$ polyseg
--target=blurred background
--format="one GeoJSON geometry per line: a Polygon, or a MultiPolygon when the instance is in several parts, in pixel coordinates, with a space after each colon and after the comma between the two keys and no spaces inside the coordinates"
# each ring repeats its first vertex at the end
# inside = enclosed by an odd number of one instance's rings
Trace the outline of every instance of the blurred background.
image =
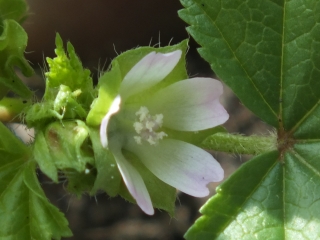
{"type": "MultiPolygon", "coordinates": [[[[120,0],[116,1],[106,0],[28,0],[30,15],[23,25],[28,34],[29,38],[26,57],[37,71],[37,75],[27,81],[30,85],[40,96],[44,89],[44,80],[41,76],[45,57],[54,57],[55,35],[58,31],[64,41],[71,41],[84,66],[90,69],[96,82],[98,70],[107,68],[113,58],[122,52],[140,46],[162,46],[175,44],[189,37],[185,29],[187,25],[178,17],[177,11],[182,8],[179,1],[148,0],[130,1],[120,0]]],[[[41,173],[39,177],[46,193],[51,202],[61,209],[66,215],[74,235],[70,240],[93,240],[124,239],[128,240],[159,239],[183,239],[183,235],[200,215],[198,211],[208,198],[197,199],[179,192],[176,204],[176,213],[173,219],[167,213],[156,210],[155,216],[147,216],[135,205],[127,202],[119,197],[111,198],[104,194],[93,197],[84,194],[80,200],[64,191],[66,183],[54,184],[41,173]]],[[[248,110],[244,108],[228,87],[225,86],[225,93],[221,101],[230,114],[230,119],[225,125],[228,131],[246,134],[265,134],[268,129],[265,124],[251,114],[248,110]]],[[[190,76],[198,76],[215,77],[208,64],[200,58],[196,50],[198,45],[190,38],[190,48],[187,58],[187,68],[190,76]]],[[[226,178],[245,161],[250,157],[211,152],[226,170],[226,178]]],[[[215,193],[216,184],[210,184],[211,196],[215,193]]]]}

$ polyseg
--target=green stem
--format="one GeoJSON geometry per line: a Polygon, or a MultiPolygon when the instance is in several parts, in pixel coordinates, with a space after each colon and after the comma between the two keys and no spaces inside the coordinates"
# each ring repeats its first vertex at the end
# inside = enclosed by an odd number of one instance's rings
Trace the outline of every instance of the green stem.
{"type": "Polygon", "coordinates": [[[213,135],[207,138],[201,145],[201,147],[206,149],[225,152],[231,153],[242,154],[256,155],[277,149],[277,138],[276,134],[271,134],[268,136],[245,136],[237,134],[224,133],[220,132],[213,135]]]}
{"type": "Polygon", "coordinates": [[[30,100],[28,101],[24,99],[18,98],[10,98],[6,97],[0,100],[0,121],[5,122],[19,122],[21,121],[20,116],[20,114],[25,107],[30,105],[31,104],[30,100]]]}

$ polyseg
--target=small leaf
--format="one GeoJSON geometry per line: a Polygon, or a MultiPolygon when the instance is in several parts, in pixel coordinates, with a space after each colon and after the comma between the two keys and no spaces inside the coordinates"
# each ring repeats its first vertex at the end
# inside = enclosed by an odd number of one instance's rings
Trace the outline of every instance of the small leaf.
{"type": "Polygon", "coordinates": [[[57,57],[53,59],[48,58],[46,59],[48,63],[49,67],[49,72],[45,73],[47,83],[44,98],[46,101],[55,100],[57,93],[57,91],[61,85],[65,85],[71,89],[71,91],[75,91],[79,89],[81,92],[77,98],[78,102],[84,105],[89,108],[90,105],[93,99],[93,85],[89,70],[83,68],[80,60],[77,56],[74,48],[70,42],[67,43],[67,54],[65,51],[63,45],[63,41],[58,33],[56,36],[56,47],[55,52],[57,57]]]}

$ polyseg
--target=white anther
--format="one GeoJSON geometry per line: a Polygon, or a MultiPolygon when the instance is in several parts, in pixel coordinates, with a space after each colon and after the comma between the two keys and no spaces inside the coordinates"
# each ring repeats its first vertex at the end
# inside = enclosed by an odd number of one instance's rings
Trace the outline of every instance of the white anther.
{"type": "Polygon", "coordinates": [[[158,143],[159,140],[164,139],[162,138],[168,135],[164,132],[156,132],[161,126],[162,128],[163,120],[163,114],[157,114],[153,116],[150,115],[147,107],[140,107],[140,109],[136,112],[136,116],[137,116],[139,120],[133,124],[133,126],[135,130],[139,135],[140,136],[134,136],[135,141],[139,144],[143,144],[142,143],[143,140],[149,142],[150,145],[154,145],[158,143]]]}

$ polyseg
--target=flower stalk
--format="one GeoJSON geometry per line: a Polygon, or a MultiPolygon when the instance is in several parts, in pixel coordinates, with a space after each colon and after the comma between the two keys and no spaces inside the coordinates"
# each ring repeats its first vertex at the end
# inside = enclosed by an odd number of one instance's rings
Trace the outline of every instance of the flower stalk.
{"type": "Polygon", "coordinates": [[[257,135],[249,136],[245,136],[238,134],[233,134],[220,132],[211,136],[204,140],[200,147],[210,150],[239,154],[257,155],[259,154],[277,149],[277,138],[276,134],[271,134],[268,136],[255,136],[257,135]]]}

